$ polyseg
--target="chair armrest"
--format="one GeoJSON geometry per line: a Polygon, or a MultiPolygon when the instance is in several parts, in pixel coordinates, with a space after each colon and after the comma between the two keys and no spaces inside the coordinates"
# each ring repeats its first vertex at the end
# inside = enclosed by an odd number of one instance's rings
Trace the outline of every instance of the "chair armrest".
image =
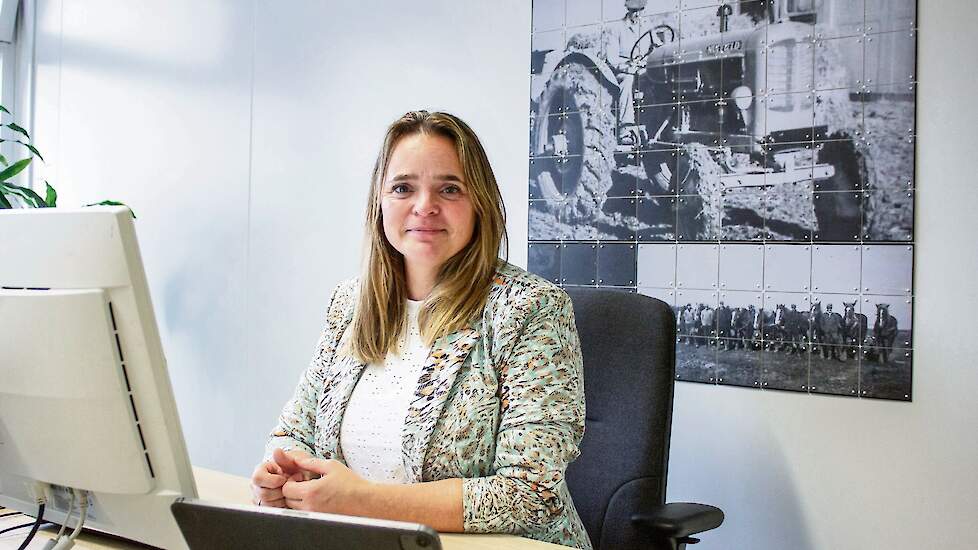
{"type": "Polygon", "coordinates": [[[631,518],[633,524],[638,527],[652,531],[657,536],[670,539],[680,539],[698,533],[713,529],[721,525],[724,519],[724,515],[721,509],[709,505],[693,503],[669,503],[644,511],[633,514],[631,518]]]}

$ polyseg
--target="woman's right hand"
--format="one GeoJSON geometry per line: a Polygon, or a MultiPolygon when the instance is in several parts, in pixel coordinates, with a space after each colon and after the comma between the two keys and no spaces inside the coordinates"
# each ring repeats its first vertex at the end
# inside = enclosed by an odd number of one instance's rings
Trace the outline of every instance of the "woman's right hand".
{"type": "Polygon", "coordinates": [[[257,505],[282,508],[286,507],[285,499],[282,493],[282,487],[288,480],[294,476],[299,479],[306,480],[313,478],[313,474],[298,467],[295,461],[296,457],[309,457],[309,453],[299,450],[284,451],[280,449],[274,449],[272,459],[258,465],[254,471],[251,480],[251,486],[253,494],[253,503],[257,505]]]}

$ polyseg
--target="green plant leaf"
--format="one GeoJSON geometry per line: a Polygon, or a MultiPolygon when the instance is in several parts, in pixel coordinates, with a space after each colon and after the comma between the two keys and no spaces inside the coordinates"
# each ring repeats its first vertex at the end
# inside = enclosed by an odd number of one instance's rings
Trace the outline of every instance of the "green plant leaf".
{"type": "Polygon", "coordinates": [[[1,162],[4,166],[8,166],[9,164],[9,163],[6,158],[1,153],[0,156],[0,164],[1,162]]]}
{"type": "Polygon", "coordinates": [[[11,114],[9,110],[2,105],[0,105],[0,111],[5,112],[3,113],[11,114]]]}
{"type": "Polygon", "coordinates": [[[29,140],[31,139],[30,136],[26,130],[15,123],[11,122],[6,125],[10,129],[22,134],[29,140]]]}
{"type": "Polygon", "coordinates": [[[18,174],[26,168],[31,162],[32,158],[27,158],[16,162],[0,172],[0,182],[5,182],[18,174]]]}
{"type": "Polygon", "coordinates": [[[35,192],[32,189],[15,185],[8,182],[0,183],[1,187],[6,189],[7,193],[21,197],[23,199],[29,204],[36,208],[44,208],[48,207],[47,203],[35,192]]]}
{"type": "Polygon", "coordinates": [[[12,207],[11,203],[8,201],[4,195],[4,189],[0,187],[0,209],[11,209],[12,207]]]}
{"type": "Polygon", "coordinates": [[[57,193],[55,189],[45,180],[46,189],[46,193],[45,202],[49,207],[55,207],[57,199],[57,193]]]}
{"type": "Polygon", "coordinates": [[[41,207],[30,194],[22,188],[9,184],[3,183],[1,189],[8,195],[15,196],[25,201],[28,206],[36,208],[41,207]]]}
{"type": "Polygon", "coordinates": [[[124,206],[128,208],[134,219],[136,219],[136,216],[132,209],[125,204],[120,202],[109,200],[105,200],[97,203],[83,205],[87,207],[92,206],[124,206]]]}
{"type": "Polygon", "coordinates": [[[43,162],[44,162],[44,158],[36,148],[32,144],[28,143],[18,140],[15,141],[15,142],[25,147],[29,150],[43,162]]]}

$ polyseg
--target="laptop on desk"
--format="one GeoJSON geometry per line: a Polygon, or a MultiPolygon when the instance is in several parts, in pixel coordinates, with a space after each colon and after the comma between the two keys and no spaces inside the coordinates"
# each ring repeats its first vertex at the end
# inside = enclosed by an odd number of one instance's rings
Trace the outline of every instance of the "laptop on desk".
{"type": "Polygon", "coordinates": [[[429,527],[419,524],[274,508],[223,504],[180,498],[171,505],[171,510],[190,550],[208,550],[216,548],[246,548],[254,550],[345,550],[354,549],[389,550],[441,550],[439,534],[429,527]]]}

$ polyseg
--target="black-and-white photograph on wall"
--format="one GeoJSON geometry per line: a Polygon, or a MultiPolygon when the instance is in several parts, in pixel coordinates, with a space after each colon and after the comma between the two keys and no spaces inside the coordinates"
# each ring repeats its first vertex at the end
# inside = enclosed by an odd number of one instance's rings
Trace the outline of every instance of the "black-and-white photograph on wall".
{"type": "Polygon", "coordinates": [[[677,316],[677,376],[679,380],[756,388],[904,400],[911,399],[911,356],[916,69],[916,0],[533,0],[530,61],[528,269],[558,284],[626,288],[664,300],[677,316]]]}

